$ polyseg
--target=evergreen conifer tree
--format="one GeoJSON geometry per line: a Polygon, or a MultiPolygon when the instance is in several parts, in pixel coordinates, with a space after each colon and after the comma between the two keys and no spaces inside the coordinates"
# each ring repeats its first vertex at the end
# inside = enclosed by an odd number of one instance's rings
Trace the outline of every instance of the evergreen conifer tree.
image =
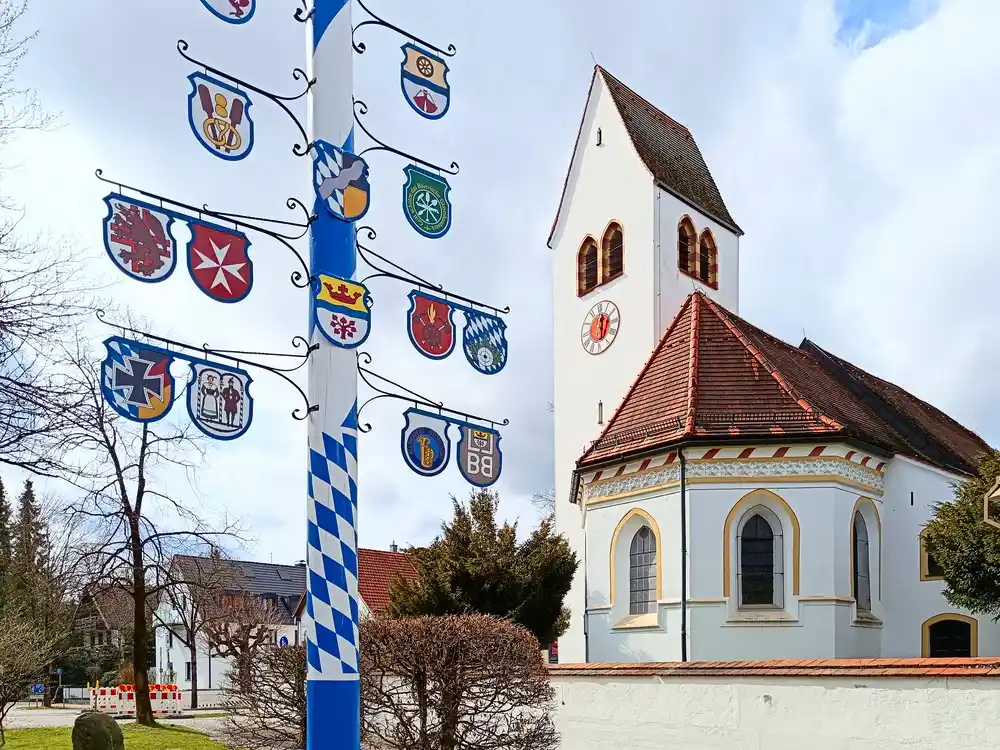
{"type": "Polygon", "coordinates": [[[11,534],[12,510],[1,478],[0,481],[0,610],[7,600],[9,588],[9,577],[12,554],[12,539],[11,534]]]}

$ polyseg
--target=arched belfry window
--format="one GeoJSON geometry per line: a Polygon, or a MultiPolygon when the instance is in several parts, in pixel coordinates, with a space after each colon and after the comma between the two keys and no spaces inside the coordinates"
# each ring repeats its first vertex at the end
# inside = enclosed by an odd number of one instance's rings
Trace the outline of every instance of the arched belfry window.
{"type": "Polygon", "coordinates": [[[763,507],[757,507],[747,513],[739,529],[737,544],[739,606],[743,608],[764,607],[782,607],[784,590],[782,530],[777,515],[763,507]]]}
{"type": "Polygon", "coordinates": [[[616,222],[612,222],[606,230],[603,236],[601,250],[601,284],[606,283],[622,275],[624,270],[623,257],[623,234],[621,226],[616,222]]]}
{"type": "Polygon", "coordinates": [[[649,527],[644,525],[634,534],[630,547],[629,588],[629,614],[645,614],[655,612],[657,595],[656,588],[656,537],[649,527]]]}
{"type": "Polygon", "coordinates": [[[584,295],[598,286],[598,249],[596,241],[591,237],[586,237],[578,253],[578,295],[584,295]]]}
{"type": "Polygon", "coordinates": [[[678,269],[684,273],[694,275],[696,264],[696,233],[693,223],[689,217],[685,216],[681,220],[678,226],[678,237],[677,241],[678,251],[678,269]]]}
{"type": "Polygon", "coordinates": [[[867,526],[860,511],[855,511],[852,534],[853,574],[852,591],[858,611],[871,612],[871,586],[869,544],[869,539],[867,526]]]}
{"type": "Polygon", "coordinates": [[[713,288],[718,288],[717,276],[718,272],[718,251],[716,243],[710,230],[706,229],[700,234],[698,258],[698,278],[707,285],[713,288]]]}

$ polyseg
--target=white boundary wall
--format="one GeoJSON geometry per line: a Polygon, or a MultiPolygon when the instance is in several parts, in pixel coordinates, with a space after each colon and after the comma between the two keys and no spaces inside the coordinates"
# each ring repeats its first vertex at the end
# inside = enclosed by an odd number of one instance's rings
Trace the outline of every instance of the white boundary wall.
{"type": "Polygon", "coordinates": [[[1000,677],[741,677],[571,676],[552,674],[556,697],[556,722],[563,750],[661,749],[682,750],[979,750],[1000,746],[1000,677]]]}

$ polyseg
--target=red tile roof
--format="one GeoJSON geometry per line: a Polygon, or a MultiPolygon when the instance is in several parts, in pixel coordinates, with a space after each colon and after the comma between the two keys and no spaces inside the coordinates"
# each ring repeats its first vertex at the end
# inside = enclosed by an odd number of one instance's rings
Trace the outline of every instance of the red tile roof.
{"type": "Polygon", "coordinates": [[[549,670],[555,676],[585,677],[590,676],[613,677],[693,677],[697,676],[726,677],[932,677],[948,676],[1000,678],[1000,657],[979,657],[975,658],[911,658],[774,660],[764,661],[722,661],[674,663],[598,663],[550,665],[549,670]]]}
{"type": "Polygon", "coordinates": [[[359,581],[359,594],[373,615],[379,612],[390,604],[389,591],[390,584],[398,576],[412,582],[417,576],[417,571],[405,553],[359,548],[358,553],[359,581]]]}
{"type": "Polygon", "coordinates": [[[910,394],[829,354],[807,340],[798,349],[760,330],[697,291],[688,296],[601,436],[589,447],[578,463],[582,467],[630,457],[693,439],[783,441],[795,437],[821,439],[856,439],[894,454],[907,455],[958,473],[975,473],[980,457],[990,448],[981,438],[910,394]]]}

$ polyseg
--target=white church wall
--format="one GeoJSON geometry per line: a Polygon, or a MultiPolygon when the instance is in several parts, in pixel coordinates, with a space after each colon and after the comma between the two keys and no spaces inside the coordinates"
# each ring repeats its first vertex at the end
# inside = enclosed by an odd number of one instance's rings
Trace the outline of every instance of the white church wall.
{"type": "Polygon", "coordinates": [[[997,734],[996,716],[1000,715],[1000,682],[996,678],[890,677],[754,677],[568,676],[553,672],[552,681],[556,691],[555,724],[565,750],[605,750],[612,747],[667,748],[674,750],[800,750],[805,747],[817,750],[898,750],[902,748],[973,750],[995,746],[997,734]]]}
{"type": "MultiPolygon", "coordinates": [[[[561,216],[552,241],[554,338],[555,484],[558,532],[564,533],[581,560],[583,549],[580,510],[568,501],[572,472],[586,445],[599,435],[598,402],[603,402],[604,421],[608,420],[644,363],[657,340],[653,310],[653,185],[650,175],[637,156],[602,80],[598,75],[584,121],[578,151],[569,178],[561,216]],[[614,219],[622,224],[624,245],[624,275],[579,298],[577,294],[577,253],[587,234],[599,242],[608,223],[614,219]],[[581,329],[587,312],[598,302],[611,299],[620,310],[621,324],[611,348],[599,356],[586,353],[581,343],[581,329]],[[596,129],[601,128],[602,145],[596,145],[596,129]]],[[[577,577],[566,601],[573,613],[571,628],[559,641],[560,659],[576,661],[584,658],[583,622],[584,588],[582,571],[577,577]]]]}
{"type": "Polygon", "coordinates": [[[739,240],[738,236],[666,190],[655,188],[656,263],[658,283],[656,290],[656,328],[662,333],[672,320],[686,296],[696,289],[701,291],[735,314],[739,314],[739,240]],[[677,232],[680,221],[684,216],[690,216],[699,237],[704,229],[710,229],[716,241],[718,250],[718,290],[713,289],[678,270],[677,247],[677,232]]]}
{"type": "Polygon", "coordinates": [[[967,610],[951,606],[942,595],[945,586],[942,580],[921,580],[920,532],[933,515],[933,504],[953,498],[952,482],[960,481],[958,477],[922,463],[898,456],[887,465],[885,479],[885,507],[883,516],[886,554],[884,582],[886,605],[882,652],[884,656],[915,656],[921,654],[923,622],[939,614],[955,613],[976,619],[978,634],[978,656],[1000,656],[1000,626],[987,617],[971,615],[967,610]]]}

